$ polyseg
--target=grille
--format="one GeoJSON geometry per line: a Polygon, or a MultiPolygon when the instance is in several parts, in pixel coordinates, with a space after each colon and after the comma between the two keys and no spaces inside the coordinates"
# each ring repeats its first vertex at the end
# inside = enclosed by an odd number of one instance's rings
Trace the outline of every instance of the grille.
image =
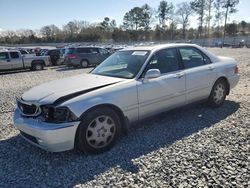
{"type": "Polygon", "coordinates": [[[33,104],[28,104],[21,101],[17,101],[18,108],[20,109],[24,116],[25,115],[30,116],[34,116],[38,114],[39,109],[40,108],[33,104]]]}

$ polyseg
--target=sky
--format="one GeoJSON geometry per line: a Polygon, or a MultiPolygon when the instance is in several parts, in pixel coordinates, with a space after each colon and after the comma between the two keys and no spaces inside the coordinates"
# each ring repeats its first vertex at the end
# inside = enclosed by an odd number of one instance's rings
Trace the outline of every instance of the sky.
{"type": "MultiPolygon", "coordinates": [[[[122,23],[123,15],[132,8],[136,6],[141,6],[146,3],[150,5],[153,8],[157,9],[158,5],[161,0],[0,0],[0,30],[35,29],[40,29],[42,26],[54,24],[60,28],[65,24],[73,20],[83,20],[91,22],[98,22],[102,20],[107,16],[113,18],[117,21],[118,25],[122,23]]],[[[250,13],[249,9],[250,5],[250,0],[240,0],[240,4],[238,6],[238,12],[230,16],[230,21],[236,20],[239,21],[244,20],[250,22],[250,13]]],[[[191,18],[191,26],[195,27],[197,22],[195,18],[191,18]]],[[[175,5],[186,0],[172,0],[175,5]]],[[[166,0],[170,3],[172,1],[166,0]]]]}

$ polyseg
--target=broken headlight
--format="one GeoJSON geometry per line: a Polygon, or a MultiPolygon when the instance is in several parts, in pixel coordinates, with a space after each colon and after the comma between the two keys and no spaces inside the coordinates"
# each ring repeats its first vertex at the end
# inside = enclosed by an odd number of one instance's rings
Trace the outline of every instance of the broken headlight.
{"type": "Polygon", "coordinates": [[[71,122],[77,120],[77,118],[74,113],[70,111],[68,107],[56,107],[48,105],[43,105],[45,106],[41,106],[42,114],[42,120],[46,122],[53,123],[58,123],[71,122]]]}

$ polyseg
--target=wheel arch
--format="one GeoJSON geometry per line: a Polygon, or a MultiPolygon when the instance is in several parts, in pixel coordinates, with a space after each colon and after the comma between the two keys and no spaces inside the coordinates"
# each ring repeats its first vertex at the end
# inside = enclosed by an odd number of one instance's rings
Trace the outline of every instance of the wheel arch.
{"type": "Polygon", "coordinates": [[[87,58],[83,58],[80,60],[80,64],[82,61],[86,61],[89,65],[89,60],[87,58]]]}
{"type": "Polygon", "coordinates": [[[227,87],[227,93],[225,94],[229,95],[230,91],[230,84],[228,80],[225,76],[221,76],[218,78],[217,79],[214,83],[215,85],[216,82],[221,80],[225,82],[227,87]]]}
{"type": "Polygon", "coordinates": [[[99,104],[91,107],[89,108],[84,112],[83,112],[79,118],[80,120],[84,120],[84,118],[89,112],[99,108],[106,107],[111,109],[116,112],[119,117],[121,121],[122,127],[122,132],[127,133],[128,129],[129,120],[128,119],[124,114],[122,110],[117,106],[113,104],[109,103],[102,103],[104,104],[99,104]]]}
{"type": "Polygon", "coordinates": [[[45,61],[41,59],[36,59],[38,60],[32,60],[31,63],[32,67],[34,64],[40,63],[44,64],[42,65],[45,66],[45,61]]]}

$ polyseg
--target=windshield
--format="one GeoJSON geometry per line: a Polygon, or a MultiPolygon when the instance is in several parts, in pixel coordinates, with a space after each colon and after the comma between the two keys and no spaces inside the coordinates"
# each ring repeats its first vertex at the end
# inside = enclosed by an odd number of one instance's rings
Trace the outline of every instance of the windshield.
{"type": "Polygon", "coordinates": [[[123,78],[128,78],[126,79],[134,78],[138,73],[146,59],[148,57],[149,51],[120,51],[115,53],[108,58],[104,61],[90,73],[94,74],[123,78]]]}

